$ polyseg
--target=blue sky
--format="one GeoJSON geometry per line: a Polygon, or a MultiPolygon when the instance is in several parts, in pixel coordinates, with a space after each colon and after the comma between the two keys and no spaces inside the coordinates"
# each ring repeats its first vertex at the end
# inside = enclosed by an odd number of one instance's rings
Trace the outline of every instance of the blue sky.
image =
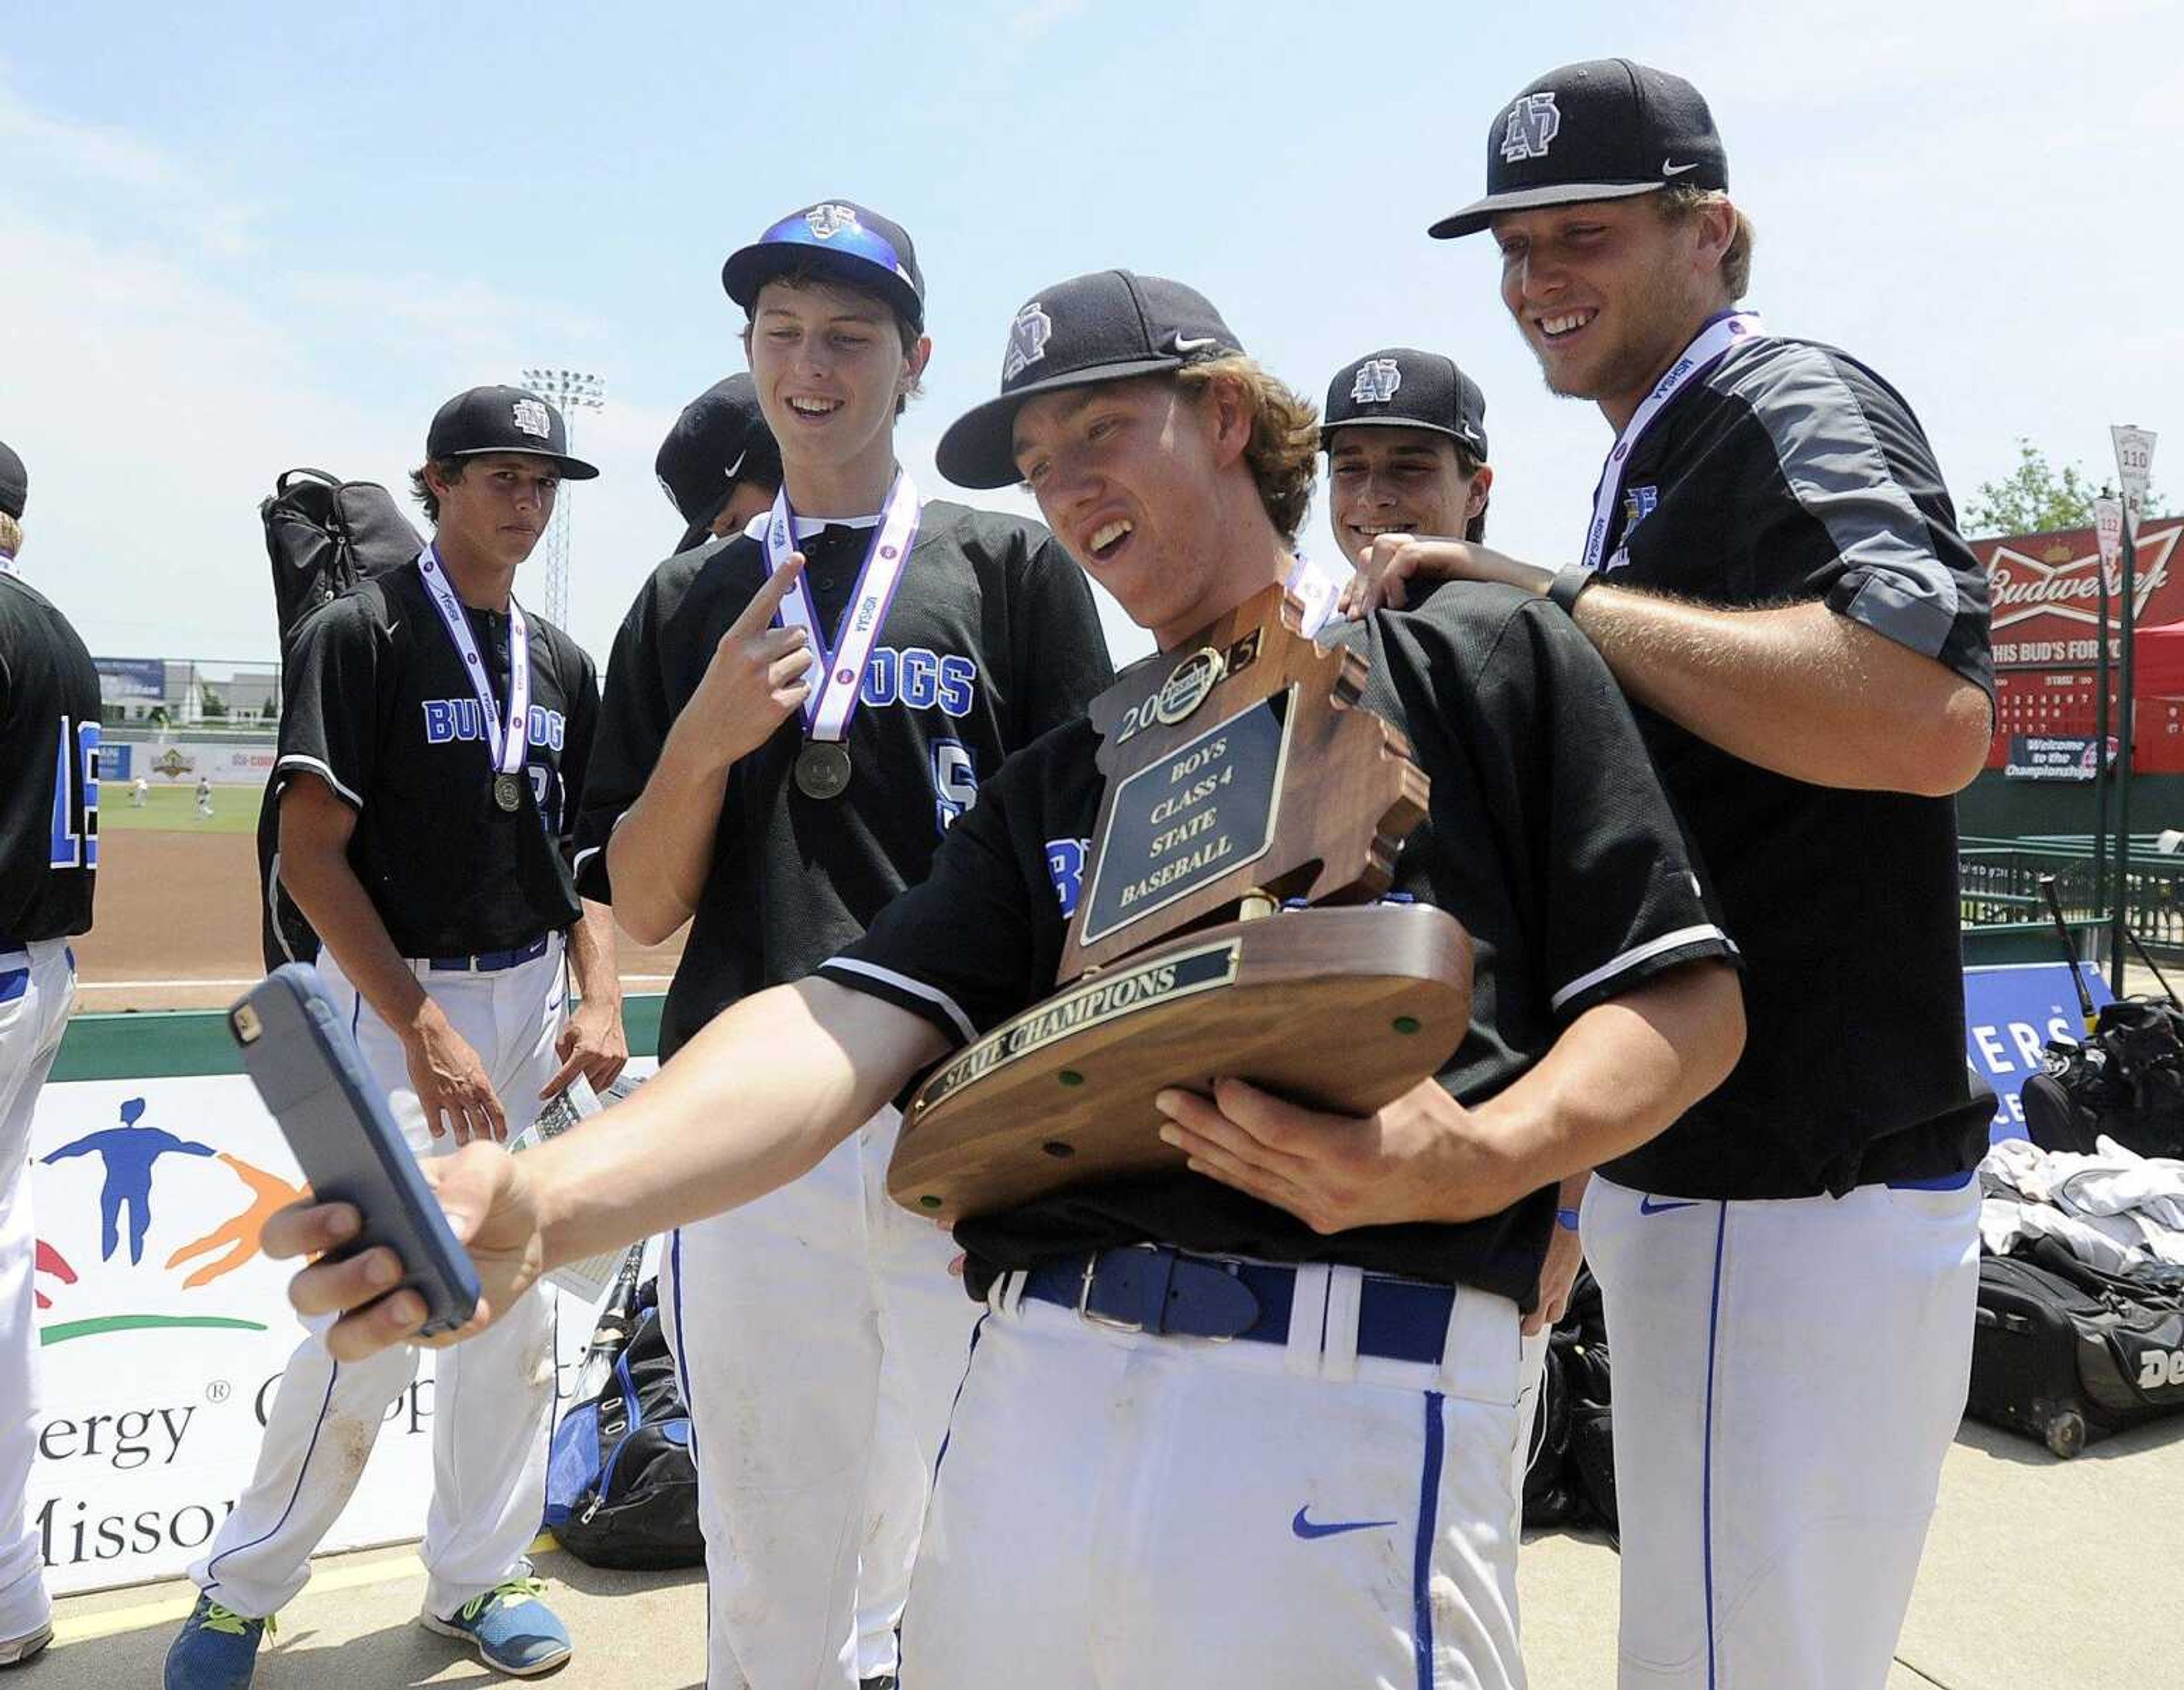
{"type": "MultiPolygon", "coordinates": [[[[2184,176],[2184,124],[2166,75],[2184,57],[2184,8],[2131,0],[2057,0],[2020,12],[1953,0],[1845,0],[1788,15],[1714,3],[1525,6],[989,0],[947,7],[13,7],[0,56],[0,427],[34,478],[24,562],[103,655],[259,658],[274,651],[270,594],[254,508],[281,467],[308,463],[398,486],[441,399],[538,363],[603,372],[609,408],[578,418],[579,448],[607,473],[575,494],[572,631],[603,658],[621,611],[680,527],[650,475],[652,453],[679,405],[742,360],[717,270],[725,254],[790,209],[828,194],[874,204],[911,229],[929,284],[935,361],[900,435],[904,460],[933,494],[931,449],[947,421],[992,391],[1009,318],[1044,283],[1109,264],[1181,277],[1212,296],[1253,352],[1316,398],[1342,362],[1390,343],[1446,350],[1483,384],[1497,474],[1490,538],[1540,560],[1566,558],[1580,541],[1606,435],[1591,408],[1549,398],[1498,305],[1488,243],[1428,242],[1423,226],[1479,192],[1489,119],[1510,93],[1554,64],[1618,52],[1682,71],[1708,93],[1730,148],[1733,190],[1760,228],[1752,304],[1778,329],[1839,343],[1884,372],[1923,416],[1959,499],[2009,466],[2019,433],[2106,477],[2107,423],[2132,420],[2165,434],[2154,480],[2184,460],[2184,342],[2167,289],[2184,249],[2170,192],[2184,176]]],[[[1323,504],[1306,524],[1306,546],[1331,553],[1323,504]]],[[[1119,655],[1147,645],[1111,616],[1119,655]]]]}

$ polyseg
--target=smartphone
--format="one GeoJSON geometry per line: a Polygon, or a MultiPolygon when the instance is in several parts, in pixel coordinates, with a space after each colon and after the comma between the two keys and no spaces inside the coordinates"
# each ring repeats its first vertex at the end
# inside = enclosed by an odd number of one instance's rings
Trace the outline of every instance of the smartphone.
{"type": "Polygon", "coordinates": [[[343,1258],[378,1245],[391,1247],[407,1271],[398,1287],[415,1290],[428,1307],[425,1336],[455,1330],[470,1319],[480,1297],[480,1284],[469,1255],[456,1239],[393,1119],[384,1094],[368,1073],[353,1035],[315,967],[292,962],[279,968],[231,1007],[228,1022],[248,1074],[320,1201],[352,1203],[362,1218],[361,1233],[353,1244],[333,1254],[343,1258]]]}

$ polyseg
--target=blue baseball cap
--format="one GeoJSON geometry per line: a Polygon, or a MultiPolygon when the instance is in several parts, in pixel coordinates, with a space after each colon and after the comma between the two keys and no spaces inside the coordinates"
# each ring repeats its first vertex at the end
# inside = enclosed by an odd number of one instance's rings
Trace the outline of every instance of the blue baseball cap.
{"type": "Polygon", "coordinates": [[[737,250],[723,264],[722,282],[728,296],[749,313],[766,282],[792,271],[810,268],[838,277],[845,285],[875,293],[892,304],[921,333],[924,325],[924,285],[909,233],[893,220],[853,202],[829,198],[795,211],[769,227],[756,241],[737,250]]]}

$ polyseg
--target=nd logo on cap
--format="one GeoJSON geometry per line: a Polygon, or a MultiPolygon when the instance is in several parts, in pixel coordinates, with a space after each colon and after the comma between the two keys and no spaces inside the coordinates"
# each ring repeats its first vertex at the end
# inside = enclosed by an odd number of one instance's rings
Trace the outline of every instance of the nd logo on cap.
{"type": "Polygon", "coordinates": [[[1052,320],[1043,310],[1040,301],[1034,300],[1020,310],[1011,326],[1002,376],[1004,384],[1015,379],[1023,370],[1043,358],[1053,330],[1052,320]]]}
{"type": "Polygon", "coordinates": [[[516,429],[541,439],[550,439],[550,421],[545,404],[534,399],[526,398],[515,401],[512,407],[512,420],[516,429]]]}
{"type": "Polygon", "coordinates": [[[1385,404],[1391,400],[1402,385],[1402,376],[1397,360],[1392,358],[1373,358],[1367,360],[1358,368],[1351,393],[1353,402],[1385,404]]]}
{"type": "Polygon", "coordinates": [[[1512,163],[1529,159],[1546,157],[1561,124],[1555,92],[1548,91],[1525,94],[1511,105],[1500,150],[1503,161],[1512,163]]]}

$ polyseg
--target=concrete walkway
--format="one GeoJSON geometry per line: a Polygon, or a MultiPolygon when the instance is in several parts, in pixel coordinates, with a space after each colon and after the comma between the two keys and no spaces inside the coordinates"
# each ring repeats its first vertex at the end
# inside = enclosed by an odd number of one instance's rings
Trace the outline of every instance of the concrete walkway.
{"type": "MultiPolygon", "coordinates": [[[[2032,1442],[1968,1423],[1946,1465],[1942,1503],[1888,1690],[2095,1690],[2181,1682],[2170,1623],[2184,1593],[2184,1417],[2109,1440],[2066,1464],[2032,1442]]],[[[261,1690],[387,1690],[388,1687],[486,1684],[494,1676],[414,1623],[425,1582],[421,1567],[406,1548],[322,1559],[308,1591],[287,1609],[256,1678],[261,1690]]],[[[541,1557],[541,1570],[578,1646],[575,1660],[550,1681],[559,1690],[702,1690],[705,1592],[696,1574],[629,1575],[600,1572],[555,1551],[541,1557]]],[[[1527,1544],[1521,1577],[1528,1655],[1535,1690],[1613,1690],[1616,1553],[1600,1539],[1554,1532],[1527,1544]]],[[[134,1690],[159,1684],[164,1648],[195,1596],[189,1586],[167,1584],[73,1599],[60,1604],[55,1648],[6,1682],[11,1690],[134,1690]]],[[[1138,1690],[1226,1690],[1225,1687],[1138,1687],[1138,1690]]],[[[1040,1682],[1028,1662],[1025,1685],[1040,1682]]]]}

